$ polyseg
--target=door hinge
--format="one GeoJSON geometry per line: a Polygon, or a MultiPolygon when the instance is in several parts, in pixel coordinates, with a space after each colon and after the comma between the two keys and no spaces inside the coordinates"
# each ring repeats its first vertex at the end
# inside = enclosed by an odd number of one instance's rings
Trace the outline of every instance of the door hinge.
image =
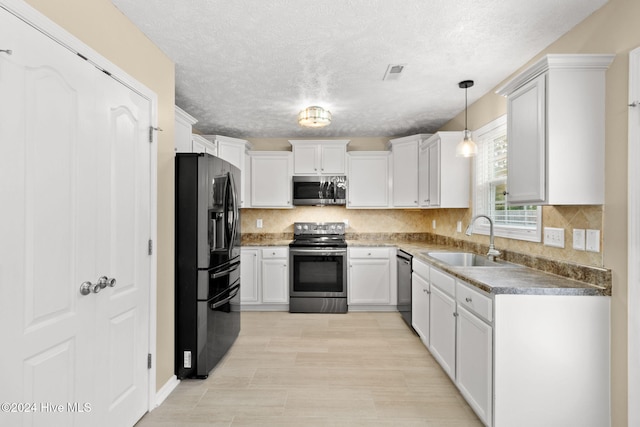
{"type": "Polygon", "coordinates": [[[153,253],[153,241],[150,239],[148,242],[148,255],[152,255],[153,253]]]}
{"type": "Polygon", "coordinates": [[[147,368],[150,369],[152,368],[152,356],[149,352],[147,359],[147,368]]]}
{"type": "Polygon", "coordinates": [[[161,128],[157,127],[149,126],[149,143],[152,143],[153,141],[153,132],[156,131],[163,131],[161,128]]]}

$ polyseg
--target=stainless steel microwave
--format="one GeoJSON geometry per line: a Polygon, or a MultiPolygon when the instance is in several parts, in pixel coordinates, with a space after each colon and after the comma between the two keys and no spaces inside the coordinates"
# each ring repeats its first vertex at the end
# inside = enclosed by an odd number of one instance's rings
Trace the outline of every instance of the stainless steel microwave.
{"type": "Polygon", "coordinates": [[[293,176],[293,205],[346,205],[346,187],[347,183],[346,176],[293,176]]]}

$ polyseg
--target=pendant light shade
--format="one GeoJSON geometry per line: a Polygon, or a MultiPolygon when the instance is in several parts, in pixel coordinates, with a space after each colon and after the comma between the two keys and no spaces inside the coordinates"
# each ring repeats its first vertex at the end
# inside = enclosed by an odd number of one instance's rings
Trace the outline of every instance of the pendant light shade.
{"type": "Polygon", "coordinates": [[[477,146],[471,137],[471,133],[468,129],[467,124],[467,111],[468,107],[467,102],[467,89],[475,84],[473,80],[466,80],[459,83],[459,87],[465,89],[465,128],[463,132],[463,139],[456,147],[456,156],[461,157],[471,157],[477,155],[477,146]]]}
{"type": "Polygon", "coordinates": [[[298,116],[298,122],[300,126],[315,128],[318,128],[326,126],[330,124],[332,117],[331,112],[321,107],[317,106],[310,106],[300,112],[298,116]]]}

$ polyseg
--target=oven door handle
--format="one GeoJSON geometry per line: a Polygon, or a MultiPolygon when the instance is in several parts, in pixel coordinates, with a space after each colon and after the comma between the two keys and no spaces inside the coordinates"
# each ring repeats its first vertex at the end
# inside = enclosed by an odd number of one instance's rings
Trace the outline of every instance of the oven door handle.
{"type": "Polygon", "coordinates": [[[306,249],[300,248],[290,248],[290,254],[293,255],[299,254],[302,255],[325,255],[342,254],[346,254],[347,251],[346,248],[337,249],[311,248],[306,249]]]}

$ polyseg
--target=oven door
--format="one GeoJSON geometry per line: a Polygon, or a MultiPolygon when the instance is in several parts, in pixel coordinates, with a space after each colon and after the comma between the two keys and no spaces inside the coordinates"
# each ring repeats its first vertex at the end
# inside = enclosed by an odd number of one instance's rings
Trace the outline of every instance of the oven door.
{"type": "Polygon", "coordinates": [[[346,248],[299,248],[291,247],[290,252],[290,297],[347,297],[346,275],[347,271],[346,258],[346,248]]]}

